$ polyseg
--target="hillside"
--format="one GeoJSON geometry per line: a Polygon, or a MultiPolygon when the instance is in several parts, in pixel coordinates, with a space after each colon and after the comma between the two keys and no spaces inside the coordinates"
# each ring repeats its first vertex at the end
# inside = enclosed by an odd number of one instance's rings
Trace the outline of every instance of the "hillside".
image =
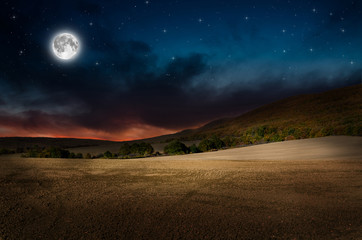
{"type": "Polygon", "coordinates": [[[292,139],[327,136],[332,135],[362,135],[362,84],[356,85],[328,91],[323,93],[299,95],[287,98],[261,107],[237,117],[217,120],[209,123],[198,129],[186,130],[173,135],[169,135],[169,139],[176,138],[183,140],[203,139],[215,135],[222,137],[229,136],[245,138],[251,138],[251,140],[258,140],[262,138],[273,141],[283,140],[288,137],[292,139]]]}
{"type": "MultiPolygon", "coordinates": [[[[288,139],[297,139],[335,135],[339,135],[362,136],[362,84],[356,85],[333,90],[321,93],[301,95],[287,98],[261,107],[237,117],[233,118],[220,119],[209,123],[198,129],[190,129],[174,134],[161,136],[143,140],[152,143],[157,151],[162,151],[165,144],[173,139],[178,139],[191,144],[196,140],[200,140],[215,135],[223,138],[227,146],[250,144],[258,142],[267,142],[280,141],[288,139]]],[[[5,148],[15,150],[19,148],[25,148],[37,145],[46,147],[51,146],[56,146],[64,148],[82,148],[87,147],[102,150],[118,150],[121,143],[118,142],[84,139],[50,138],[32,138],[10,137],[8,138],[0,138],[0,148],[5,148]]]]}

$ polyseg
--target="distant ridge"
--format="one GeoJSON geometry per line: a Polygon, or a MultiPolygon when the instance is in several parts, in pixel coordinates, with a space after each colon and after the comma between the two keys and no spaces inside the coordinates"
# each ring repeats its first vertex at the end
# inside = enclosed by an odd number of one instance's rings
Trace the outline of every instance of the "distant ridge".
{"type": "MultiPolygon", "coordinates": [[[[249,144],[258,141],[279,141],[287,139],[293,139],[339,135],[362,136],[362,84],[359,84],[314,94],[305,94],[291,97],[268,104],[234,118],[225,118],[210,122],[200,128],[194,129],[187,129],[177,133],[146,139],[143,141],[152,142],[166,142],[176,139],[184,141],[189,140],[201,140],[215,135],[223,138],[228,137],[238,138],[238,144],[243,143],[249,144]]],[[[11,149],[31,147],[35,145],[47,147],[48,146],[56,146],[64,148],[71,148],[91,146],[115,145],[119,146],[119,142],[100,140],[87,139],[32,137],[2,137],[0,140],[0,148],[7,148],[11,149]]]]}
{"type": "Polygon", "coordinates": [[[58,146],[56,147],[67,148],[83,147],[90,146],[94,146],[103,145],[112,142],[110,141],[99,140],[87,139],[63,138],[59,138],[37,137],[0,137],[0,148],[12,149],[32,147],[36,145],[43,147],[58,146]]]}

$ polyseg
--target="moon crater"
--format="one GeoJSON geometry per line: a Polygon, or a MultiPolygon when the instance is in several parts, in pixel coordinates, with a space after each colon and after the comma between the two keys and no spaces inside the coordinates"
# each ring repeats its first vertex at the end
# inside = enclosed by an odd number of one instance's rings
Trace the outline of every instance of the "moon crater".
{"type": "Polygon", "coordinates": [[[56,36],[53,40],[52,45],[53,52],[57,58],[64,60],[69,60],[75,57],[79,51],[79,42],[75,36],[69,33],[61,33],[56,36]]]}

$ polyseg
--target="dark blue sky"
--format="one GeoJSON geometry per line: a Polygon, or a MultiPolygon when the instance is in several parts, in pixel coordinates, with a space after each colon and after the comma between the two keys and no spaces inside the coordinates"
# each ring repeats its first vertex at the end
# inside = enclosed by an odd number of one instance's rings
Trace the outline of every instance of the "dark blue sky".
{"type": "Polygon", "coordinates": [[[0,69],[0,136],[55,136],[86,137],[121,140],[155,136],[201,125],[211,120],[227,116],[234,116],[264,104],[295,94],[316,92],[353,84],[361,83],[362,51],[362,1],[276,1],[99,1],[1,1],[1,16],[0,49],[3,59],[0,69]],[[79,38],[81,50],[77,58],[69,62],[59,61],[53,56],[49,48],[52,38],[59,32],[71,32],[79,38]]]}

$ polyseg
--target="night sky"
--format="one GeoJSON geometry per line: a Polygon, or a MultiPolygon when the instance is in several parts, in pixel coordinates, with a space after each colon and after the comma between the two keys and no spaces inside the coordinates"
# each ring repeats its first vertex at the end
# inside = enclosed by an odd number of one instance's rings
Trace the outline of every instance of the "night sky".
{"type": "Polygon", "coordinates": [[[95,138],[115,140],[128,140],[161,135],[199,126],[219,118],[239,115],[264,104],[296,94],[311,93],[354,84],[361,83],[362,53],[362,1],[356,0],[301,1],[297,0],[223,1],[160,0],[138,1],[0,1],[0,50],[2,58],[0,66],[0,136],[30,136],[95,138]],[[50,50],[51,40],[59,32],[69,32],[74,34],[80,42],[81,50],[75,59],[70,61],[59,61],[50,50]]]}

